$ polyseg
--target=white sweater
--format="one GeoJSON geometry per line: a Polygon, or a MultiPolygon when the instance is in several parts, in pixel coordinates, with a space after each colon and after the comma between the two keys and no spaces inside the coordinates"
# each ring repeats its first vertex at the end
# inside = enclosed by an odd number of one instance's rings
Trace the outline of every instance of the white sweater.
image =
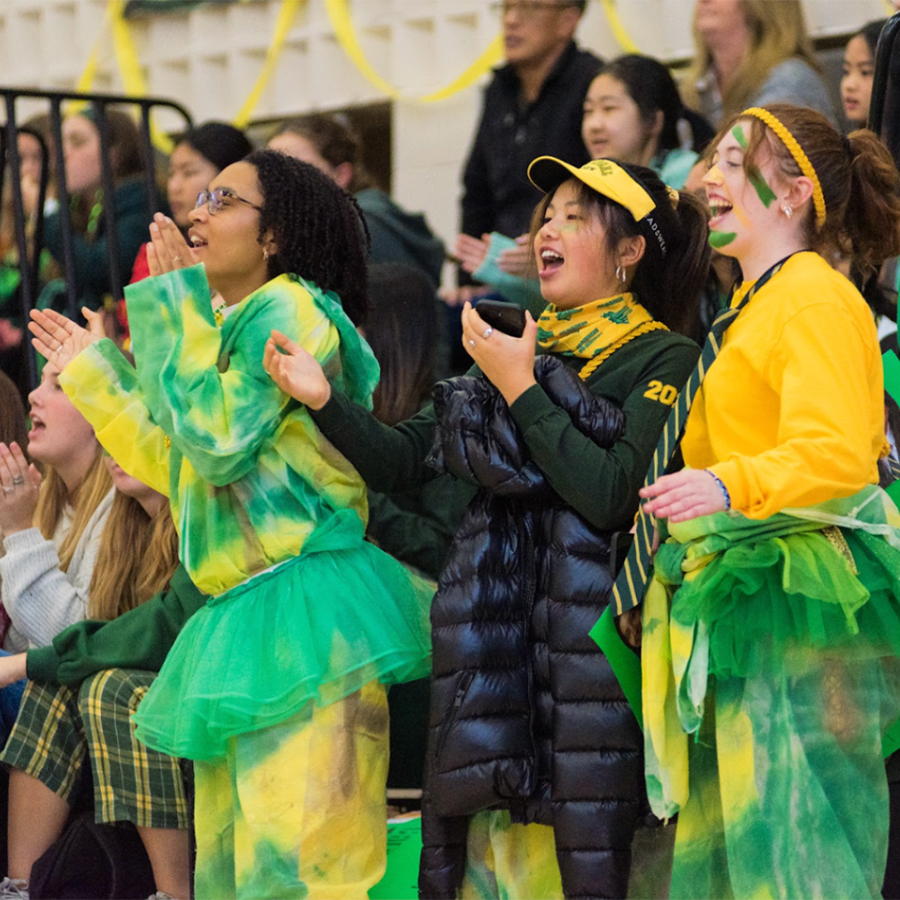
{"type": "Polygon", "coordinates": [[[86,618],[89,587],[103,529],[109,513],[114,493],[112,488],[92,515],[75,549],[67,572],[60,571],[58,550],[71,526],[71,511],[68,506],[58,524],[52,540],[46,540],[36,526],[5,537],[2,543],[6,553],[0,560],[0,596],[12,622],[2,648],[14,653],[48,645],[64,627],[86,618]]]}

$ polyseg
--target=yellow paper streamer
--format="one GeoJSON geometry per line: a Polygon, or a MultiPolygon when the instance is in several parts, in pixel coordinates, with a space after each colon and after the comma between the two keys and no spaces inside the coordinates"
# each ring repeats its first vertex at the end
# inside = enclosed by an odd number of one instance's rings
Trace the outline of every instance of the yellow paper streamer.
{"type": "Polygon", "coordinates": [[[640,53],[639,49],[627,32],[622,22],[617,9],[615,0],[601,0],[602,5],[614,37],[617,42],[626,53],[640,53]]]}
{"type": "Polygon", "coordinates": [[[425,103],[437,102],[467,88],[476,82],[503,58],[503,42],[502,35],[498,35],[478,58],[459,76],[443,88],[426,95],[418,97],[404,97],[401,91],[378,74],[366,58],[360,46],[352,20],[347,0],[325,0],[326,10],[338,41],[345,52],[368,81],[380,91],[393,99],[405,99],[425,103]]]}
{"type": "Polygon", "coordinates": [[[301,4],[304,0],[282,0],[273,36],[268,49],[263,67],[252,90],[238,112],[234,120],[234,126],[243,130],[249,124],[252,113],[258,104],[262,94],[275,68],[286,38],[301,4]]]}

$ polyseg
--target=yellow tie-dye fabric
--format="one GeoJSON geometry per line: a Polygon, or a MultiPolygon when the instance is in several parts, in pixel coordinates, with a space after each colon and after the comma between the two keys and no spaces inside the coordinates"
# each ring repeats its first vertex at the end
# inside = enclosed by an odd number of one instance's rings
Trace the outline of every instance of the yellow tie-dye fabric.
{"type": "Polygon", "coordinates": [[[900,711],[896,659],[900,649],[900,515],[886,494],[874,485],[853,496],[805,509],[792,509],[760,522],[727,512],[669,526],[670,538],[657,552],[654,577],[644,603],[642,653],[646,775],[651,807],[661,818],[679,814],[671,897],[878,897],[887,843],[888,806],[880,736],[900,711]]]}

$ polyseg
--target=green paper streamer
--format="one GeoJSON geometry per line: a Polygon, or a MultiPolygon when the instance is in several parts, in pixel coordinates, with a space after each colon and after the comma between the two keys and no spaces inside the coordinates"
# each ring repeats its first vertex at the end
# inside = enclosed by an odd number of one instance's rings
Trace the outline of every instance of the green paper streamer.
{"type": "Polygon", "coordinates": [[[418,900],[418,883],[419,863],[422,847],[421,820],[418,816],[404,821],[388,823],[387,846],[387,862],[385,874],[381,881],[369,890],[368,897],[372,900],[418,900]]]}
{"type": "Polygon", "coordinates": [[[609,605],[590,632],[590,636],[605,654],[629,704],[641,728],[643,728],[642,707],[642,676],[640,659],[631,648],[624,643],[615,624],[614,607],[609,605]]]}

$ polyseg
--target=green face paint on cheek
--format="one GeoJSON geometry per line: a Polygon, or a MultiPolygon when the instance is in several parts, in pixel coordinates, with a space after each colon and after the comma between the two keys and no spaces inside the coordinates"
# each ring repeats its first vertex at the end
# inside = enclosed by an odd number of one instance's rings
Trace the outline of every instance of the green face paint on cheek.
{"type": "MultiPolygon", "coordinates": [[[[778,198],[776,196],[758,168],[754,167],[749,174],[749,180],[760,200],[766,208],[769,208],[772,202],[778,198]]],[[[748,142],[742,127],[737,124],[732,130],[732,135],[742,149],[746,150],[748,146],[748,142]]]]}
{"type": "Polygon", "coordinates": [[[772,202],[777,199],[775,194],[771,189],[759,169],[754,168],[749,175],[750,182],[760,200],[766,208],[770,207],[772,202]]]}
{"type": "Polygon", "coordinates": [[[711,231],[708,240],[709,245],[714,249],[720,249],[731,243],[736,237],[736,233],[711,231]]]}

